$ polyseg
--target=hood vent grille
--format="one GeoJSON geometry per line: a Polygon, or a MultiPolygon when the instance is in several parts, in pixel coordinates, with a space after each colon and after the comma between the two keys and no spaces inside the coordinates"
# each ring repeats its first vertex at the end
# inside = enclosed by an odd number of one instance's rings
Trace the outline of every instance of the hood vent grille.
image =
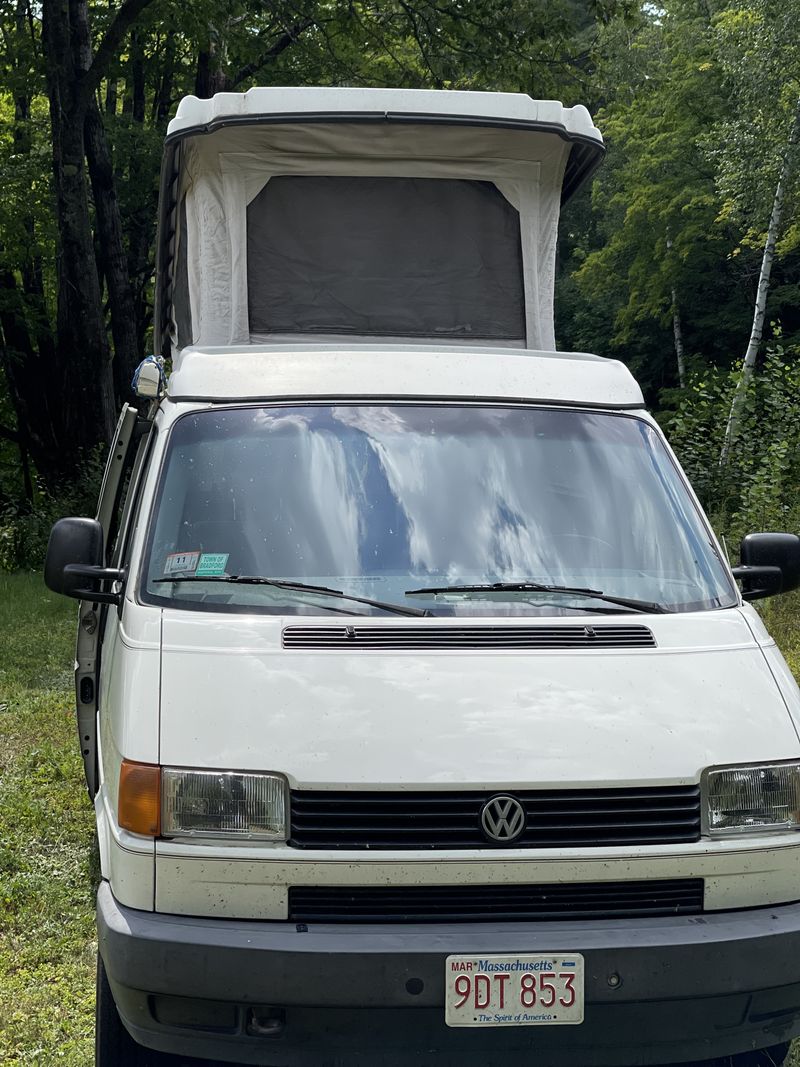
{"type": "Polygon", "coordinates": [[[288,625],[283,632],[283,648],[290,649],[323,650],[368,650],[491,649],[503,650],[620,649],[653,648],[657,644],[650,629],[641,625],[580,625],[534,626],[482,625],[457,626],[423,623],[403,626],[341,625],[319,626],[288,625]]]}

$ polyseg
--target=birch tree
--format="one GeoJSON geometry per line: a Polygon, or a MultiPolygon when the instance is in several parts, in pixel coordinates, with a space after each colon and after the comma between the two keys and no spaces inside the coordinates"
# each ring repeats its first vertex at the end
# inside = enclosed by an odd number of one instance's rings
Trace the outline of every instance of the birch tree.
{"type": "Polygon", "coordinates": [[[783,218],[787,187],[792,180],[796,162],[796,151],[800,134],[800,97],[798,97],[790,133],[773,199],[771,213],[761,263],[751,333],[742,366],[742,372],[734,394],[727,422],[720,458],[720,466],[726,466],[736,435],[750,384],[754,374],[757,358],[762,341],[770,280],[783,218]]]}
{"type": "Polygon", "coordinates": [[[785,225],[787,219],[792,219],[798,202],[798,139],[800,135],[800,0],[750,0],[745,4],[731,6],[718,15],[715,25],[715,48],[733,106],[733,117],[716,125],[706,140],[707,155],[715,166],[717,187],[722,200],[721,219],[735,223],[743,235],[735,254],[751,255],[761,248],[750,333],[743,359],[741,376],[728,415],[720,456],[720,467],[726,467],[735,442],[748,393],[756,368],[767,319],[771,279],[777,259],[800,247],[800,232],[795,225],[785,225]]]}

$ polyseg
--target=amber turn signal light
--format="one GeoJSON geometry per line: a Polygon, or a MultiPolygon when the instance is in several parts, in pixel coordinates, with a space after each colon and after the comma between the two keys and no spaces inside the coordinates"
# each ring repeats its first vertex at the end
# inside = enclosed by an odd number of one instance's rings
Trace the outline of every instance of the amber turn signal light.
{"type": "Polygon", "coordinates": [[[120,827],[137,834],[153,837],[160,835],[161,786],[161,770],[160,766],[123,760],[120,772],[118,803],[118,820],[120,827]]]}

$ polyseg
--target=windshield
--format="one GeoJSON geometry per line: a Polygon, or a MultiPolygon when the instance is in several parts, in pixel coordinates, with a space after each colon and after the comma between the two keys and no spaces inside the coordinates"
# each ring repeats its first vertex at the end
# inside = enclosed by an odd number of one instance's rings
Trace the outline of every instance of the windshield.
{"type": "Polygon", "coordinates": [[[396,605],[424,607],[433,615],[555,615],[626,610],[580,593],[581,588],[650,603],[675,612],[735,605],[736,593],[706,528],[657,432],[643,419],[622,415],[527,406],[339,405],[241,407],[198,411],[178,419],[171,432],[144,564],[143,599],[186,609],[291,614],[386,614],[385,607],[329,596],[331,589],[396,605]],[[528,589],[446,590],[446,586],[525,582],[570,587],[571,593],[528,589]],[[233,576],[259,577],[321,587],[330,592],[224,580],[233,576]]]}

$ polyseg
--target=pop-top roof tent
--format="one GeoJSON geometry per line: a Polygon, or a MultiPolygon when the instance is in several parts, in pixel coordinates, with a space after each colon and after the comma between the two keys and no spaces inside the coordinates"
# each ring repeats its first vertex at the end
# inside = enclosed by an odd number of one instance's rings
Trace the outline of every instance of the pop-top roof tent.
{"type": "Polygon", "coordinates": [[[243,94],[220,94],[209,100],[185,97],[169,127],[162,176],[157,273],[155,352],[176,354],[182,348],[308,341],[389,341],[494,345],[553,350],[553,296],[556,238],[560,205],[598,165],[605,149],[586,109],[533,99],[523,94],[351,88],[254,88],[243,94]]]}

